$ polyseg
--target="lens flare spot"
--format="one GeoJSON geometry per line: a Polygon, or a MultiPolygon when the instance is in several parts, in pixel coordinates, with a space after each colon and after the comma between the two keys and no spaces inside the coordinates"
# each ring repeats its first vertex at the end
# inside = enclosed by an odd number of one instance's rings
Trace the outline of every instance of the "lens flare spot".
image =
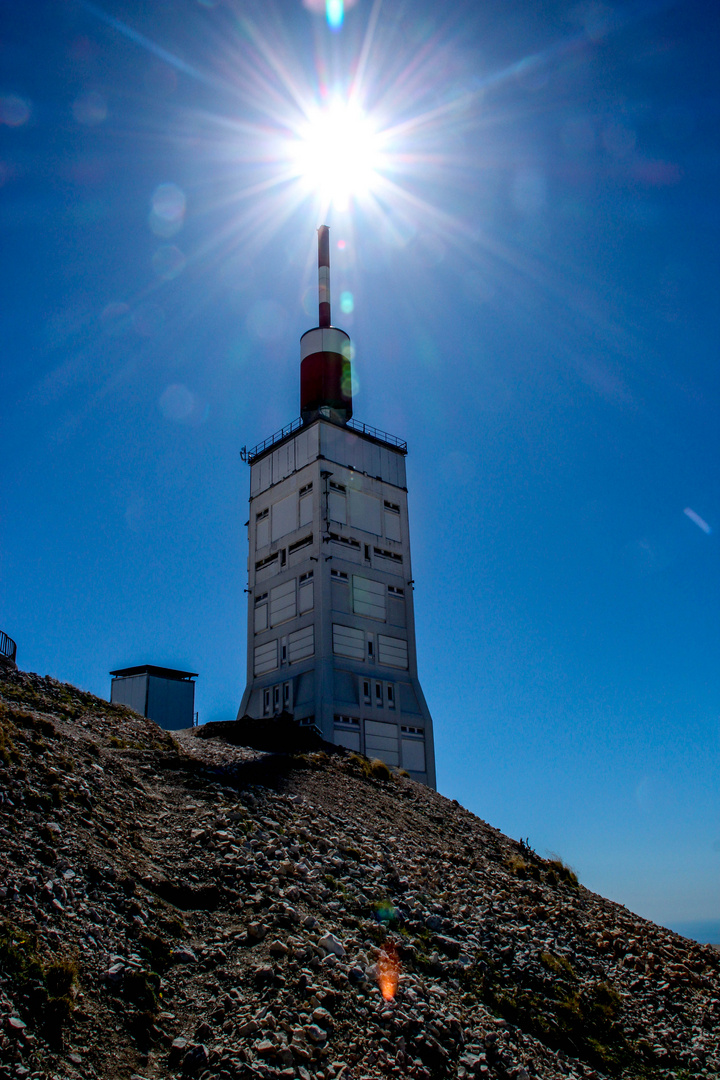
{"type": "Polygon", "coordinates": [[[183,227],[186,210],[186,200],[184,192],[175,183],[163,183],[158,186],[153,193],[149,221],[150,227],[154,234],[163,238],[168,238],[176,234],[183,227]]]}
{"type": "MultiPolygon", "coordinates": [[[[329,3],[328,0],[302,0],[303,6],[315,15],[322,16],[329,22],[330,20],[328,12],[329,7],[333,7],[333,10],[337,5],[337,0],[333,3],[329,3]]],[[[346,12],[350,10],[358,0],[343,0],[342,5],[342,11],[343,19],[346,12]]],[[[332,17],[335,17],[335,10],[332,11],[332,17]]]]}
{"type": "Polygon", "coordinates": [[[685,515],[699,527],[702,531],[708,535],[712,533],[712,527],[694,511],[688,507],[683,510],[685,515]]]}
{"type": "Polygon", "coordinates": [[[171,384],[164,391],[159,400],[160,410],[166,418],[176,421],[183,421],[190,417],[195,407],[195,398],[191,391],[183,384],[171,384]]]}
{"type": "Polygon", "coordinates": [[[157,276],[164,280],[171,280],[177,277],[183,270],[186,264],[186,258],[182,251],[175,245],[163,245],[154,254],[152,260],[153,269],[157,276]]]}
{"type": "Polygon", "coordinates": [[[349,372],[345,372],[341,380],[341,387],[343,395],[350,397],[350,396],[354,397],[358,394],[360,386],[358,379],[352,370],[349,372]]]}
{"type": "Polygon", "coordinates": [[[386,944],[380,954],[377,965],[377,976],[378,984],[384,1000],[388,1003],[394,999],[399,985],[400,964],[395,947],[391,944],[386,944]]]}
{"type": "Polygon", "coordinates": [[[335,30],[339,30],[342,26],[344,18],[344,4],[343,0],[326,0],[326,19],[331,29],[335,30]]]}
{"type": "Polygon", "coordinates": [[[343,239],[341,239],[337,241],[337,248],[342,251],[345,250],[346,246],[346,241],[343,239]]]}
{"type": "Polygon", "coordinates": [[[30,116],[30,107],[29,103],[18,95],[7,95],[0,97],[0,123],[13,128],[22,126],[27,122],[30,116]]]}
{"type": "Polygon", "coordinates": [[[351,314],[354,309],[354,303],[353,294],[349,291],[345,291],[341,293],[340,302],[341,311],[345,314],[351,314]]]}
{"type": "Polygon", "coordinates": [[[393,904],[388,901],[381,901],[376,908],[376,917],[380,923],[387,924],[397,920],[397,910],[393,904]]]}

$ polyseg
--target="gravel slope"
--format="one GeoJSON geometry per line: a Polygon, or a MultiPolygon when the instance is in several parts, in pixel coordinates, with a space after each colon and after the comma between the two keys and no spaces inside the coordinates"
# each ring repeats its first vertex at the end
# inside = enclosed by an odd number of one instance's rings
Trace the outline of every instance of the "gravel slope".
{"type": "Polygon", "coordinates": [[[562,864],[545,861],[437,793],[347,753],[268,754],[183,732],[174,738],[143,718],[62,683],[5,667],[0,678],[0,1078],[195,1076],[209,1078],[281,1077],[324,1080],[393,1077],[434,1078],[684,1077],[720,1075],[720,957],[586,890],[562,864]],[[394,998],[385,1002],[378,984],[378,969],[399,979],[394,998]]]}

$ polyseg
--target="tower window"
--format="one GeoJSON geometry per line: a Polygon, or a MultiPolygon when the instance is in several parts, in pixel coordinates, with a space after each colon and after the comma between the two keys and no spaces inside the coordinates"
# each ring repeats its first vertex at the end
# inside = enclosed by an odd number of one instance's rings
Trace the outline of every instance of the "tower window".
{"type": "Polygon", "coordinates": [[[342,536],[334,532],[330,532],[330,539],[335,542],[344,544],[354,549],[360,550],[360,542],[354,538],[342,536]]]}
{"type": "Polygon", "coordinates": [[[303,496],[311,491],[313,486],[311,481],[299,489],[299,496],[303,496]]]}
{"type": "Polygon", "coordinates": [[[313,571],[311,570],[299,576],[298,602],[298,612],[303,613],[312,610],[314,603],[314,590],[313,571]]]}
{"type": "Polygon", "coordinates": [[[400,509],[399,505],[386,500],[384,503],[384,519],[385,535],[387,539],[396,542],[401,542],[401,528],[400,509]]]}
{"type": "Polygon", "coordinates": [[[269,520],[269,509],[267,508],[255,514],[256,526],[256,547],[262,547],[270,543],[269,520]]]}
{"type": "Polygon", "coordinates": [[[268,606],[266,602],[261,604],[256,604],[254,612],[254,632],[257,634],[267,630],[268,626],[268,606]]]}
{"type": "Polygon", "coordinates": [[[255,566],[256,572],[261,570],[269,566],[273,563],[277,561],[278,557],[278,552],[270,555],[263,559],[256,561],[255,566]]]}
{"type": "Polygon", "coordinates": [[[374,553],[376,556],[390,560],[394,562],[402,563],[402,555],[398,553],[377,547],[374,547],[374,553]]]}
{"type": "Polygon", "coordinates": [[[355,660],[362,661],[365,655],[365,648],[364,644],[365,636],[360,629],[337,623],[333,623],[332,631],[333,637],[333,654],[341,656],[345,656],[355,660]]]}
{"type": "Polygon", "coordinates": [[[335,724],[352,727],[359,728],[360,722],[359,718],[345,715],[335,714],[334,719],[335,724]]]}
{"type": "Polygon", "coordinates": [[[280,686],[276,684],[273,688],[273,705],[275,709],[278,709],[280,705],[280,686]]]}
{"type": "Polygon", "coordinates": [[[363,680],[363,695],[364,703],[369,704],[371,703],[371,699],[370,684],[368,680],[363,680]]]}
{"type": "Polygon", "coordinates": [[[313,541],[313,535],[312,533],[307,536],[303,537],[288,546],[288,552],[291,554],[305,547],[312,545],[313,541]]]}
{"type": "Polygon", "coordinates": [[[269,715],[271,706],[271,692],[270,688],[265,688],[263,692],[263,715],[269,715]]]}
{"type": "Polygon", "coordinates": [[[389,708],[395,708],[395,699],[394,686],[391,684],[387,684],[387,700],[389,708]]]}
{"type": "Polygon", "coordinates": [[[290,703],[290,683],[286,682],[283,687],[283,703],[284,707],[289,707],[290,703]]]}
{"type": "Polygon", "coordinates": [[[353,613],[382,621],[386,621],[386,587],[384,583],[359,575],[353,575],[353,613]]]}
{"type": "Polygon", "coordinates": [[[375,701],[377,707],[383,707],[383,688],[381,683],[375,683],[375,701]]]}
{"type": "Polygon", "coordinates": [[[373,640],[370,636],[367,640],[367,651],[368,659],[371,660],[374,658],[374,644],[373,640]]]}

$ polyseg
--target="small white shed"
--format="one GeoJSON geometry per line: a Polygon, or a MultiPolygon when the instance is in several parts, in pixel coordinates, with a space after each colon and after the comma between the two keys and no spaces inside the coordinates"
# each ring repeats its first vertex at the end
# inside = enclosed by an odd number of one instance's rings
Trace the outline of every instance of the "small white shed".
{"type": "Polygon", "coordinates": [[[128,706],[136,712],[151,719],[166,730],[177,730],[193,726],[195,722],[194,695],[196,673],[148,665],[144,665],[111,671],[111,702],[128,706]]]}

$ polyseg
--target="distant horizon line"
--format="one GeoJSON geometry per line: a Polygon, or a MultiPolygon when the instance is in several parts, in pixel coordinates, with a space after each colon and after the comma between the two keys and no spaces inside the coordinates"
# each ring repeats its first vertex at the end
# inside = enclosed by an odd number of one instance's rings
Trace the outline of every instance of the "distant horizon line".
{"type": "Polygon", "coordinates": [[[720,947],[720,918],[716,919],[705,919],[674,921],[666,923],[667,928],[683,936],[702,944],[708,944],[720,947]]]}

